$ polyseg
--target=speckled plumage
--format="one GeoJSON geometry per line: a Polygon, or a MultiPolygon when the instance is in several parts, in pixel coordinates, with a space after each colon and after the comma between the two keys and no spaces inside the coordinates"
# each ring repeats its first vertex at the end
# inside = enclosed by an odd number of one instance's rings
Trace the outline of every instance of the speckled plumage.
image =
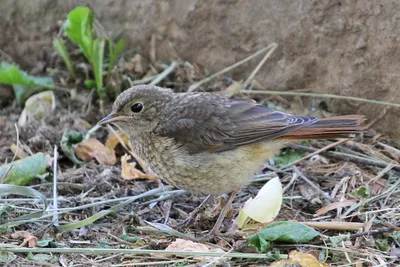
{"type": "Polygon", "coordinates": [[[314,117],[292,115],[272,110],[258,104],[252,100],[231,100],[222,95],[210,93],[175,93],[171,90],[149,85],[139,85],[125,91],[116,99],[111,114],[99,123],[112,123],[119,127],[130,139],[138,154],[160,178],[177,187],[194,192],[216,195],[242,188],[251,176],[259,171],[266,160],[278,153],[281,148],[293,139],[321,138],[338,136],[362,131],[362,117],[358,115],[344,116],[319,120],[314,117]],[[131,112],[131,106],[136,103],[141,103],[144,108],[139,112],[131,112]]]}

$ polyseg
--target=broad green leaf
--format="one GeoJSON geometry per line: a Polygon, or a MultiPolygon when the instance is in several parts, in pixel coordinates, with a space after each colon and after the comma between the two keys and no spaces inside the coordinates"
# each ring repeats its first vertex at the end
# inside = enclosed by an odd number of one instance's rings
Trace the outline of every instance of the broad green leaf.
{"type": "Polygon", "coordinates": [[[64,24],[64,29],[68,36],[71,41],[78,45],[87,59],[91,64],[92,56],[92,41],[93,43],[92,31],[94,19],[94,15],[90,8],[86,7],[78,6],[68,14],[67,19],[64,24]]]}
{"type": "Polygon", "coordinates": [[[3,177],[7,172],[7,177],[5,177],[4,183],[9,184],[21,186],[29,184],[36,176],[44,174],[46,170],[47,164],[46,156],[42,153],[38,153],[36,154],[20,160],[15,161],[11,163],[3,165],[0,169],[0,178],[4,179],[3,177]]]}
{"type": "Polygon", "coordinates": [[[100,99],[104,99],[105,94],[104,96],[103,77],[103,62],[104,52],[105,40],[101,39],[96,39],[93,43],[92,52],[93,58],[93,62],[92,66],[95,78],[97,92],[99,96],[100,99]]]}
{"type": "Polygon", "coordinates": [[[61,148],[64,153],[70,160],[76,164],[84,164],[85,162],[77,158],[74,150],[73,145],[79,143],[83,140],[83,136],[80,132],[73,130],[68,129],[64,131],[60,144],[61,148]]]}
{"type": "Polygon", "coordinates": [[[302,224],[294,222],[285,221],[283,222],[278,222],[270,224],[257,233],[252,235],[247,238],[248,242],[255,246],[260,253],[264,253],[268,249],[271,247],[271,242],[276,241],[290,243],[304,243],[309,242],[319,235],[317,231],[312,228],[302,224]]]}
{"type": "Polygon", "coordinates": [[[0,63],[0,84],[5,84],[13,86],[17,101],[22,104],[30,95],[47,89],[53,89],[54,85],[53,81],[51,77],[40,77],[32,76],[21,70],[17,66],[6,63],[2,62],[4,63],[0,63]]]}
{"type": "Polygon", "coordinates": [[[66,47],[63,40],[61,39],[55,39],[53,42],[53,44],[56,50],[60,55],[64,61],[73,79],[74,78],[75,80],[75,73],[73,67],[72,61],[70,57],[66,47]]]}

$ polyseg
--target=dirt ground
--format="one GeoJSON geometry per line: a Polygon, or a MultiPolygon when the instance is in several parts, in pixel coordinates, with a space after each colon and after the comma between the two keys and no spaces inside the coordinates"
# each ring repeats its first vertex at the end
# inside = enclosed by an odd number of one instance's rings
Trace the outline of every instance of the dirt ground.
{"type": "MultiPolygon", "coordinates": [[[[63,231],[55,226],[51,216],[7,227],[0,235],[0,245],[15,248],[29,247],[29,240],[52,240],[40,247],[48,250],[64,248],[79,249],[138,249],[163,251],[177,239],[176,229],[186,237],[200,237],[210,230],[218,217],[219,206],[227,196],[216,197],[202,210],[189,225],[178,227],[206,197],[167,187],[160,182],[147,179],[125,179],[121,177],[122,167],[121,157],[129,152],[119,144],[115,149],[117,162],[108,167],[95,160],[75,165],[59,147],[65,130],[72,129],[85,135],[111,110],[112,99],[105,100],[103,108],[96,94],[84,88],[85,71],[88,67],[79,51],[68,43],[78,75],[75,81],[69,78],[65,65],[47,41],[59,34],[62,20],[76,2],[69,1],[57,8],[47,1],[38,1],[41,11],[31,8],[31,14],[42,14],[47,27],[32,24],[20,29],[23,40],[37,40],[15,47],[8,28],[4,33],[9,38],[0,40],[3,61],[19,64],[33,75],[52,76],[57,86],[54,91],[56,108],[39,119],[33,119],[23,126],[18,124],[23,108],[14,99],[11,87],[1,86],[0,135],[0,165],[15,160],[12,145],[18,145],[29,155],[41,152],[54,159],[54,147],[58,146],[57,165],[59,224],[64,225],[81,222],[100,212],[113,211],[90,223],[63,231]],[[124,201],[164,186],[165,193],[157,192],[120,206],[124,201]],[[11,234],[23,231],[27,235],[15,237],[11,234]],[[43,10],[55,10],[50,14],[43,15],[43,10]],[[37,42],[43,42],[42,48],[37,48],[37,42]]],[[[282,182],[285,200],[276,221],[295,221],[322,224],[316,227],[324,239],[307,244],[276,244],[270,252],[287,255],[292,250],[310,253],[322,262],[330,263],[334,266],[397,266],[399,262],[400,238],[398,234],[398,208],[400,168],[400,144],[386,134],[398,134],[395,120],[389,132],[384,128],[396,113],[388,108],[386,118],[381,105],[373,112],[381,114],[368,131],[333,146],[337,140],[321,140],[298,144],[284,150],[277,158],[266,163],[263,174],[256,176],[248,186],[240,191],[222,227],[223,236],[213,238],[207,245],[225,252],[232,251],[243,254],[218,263],[227,266],[251,266],[271,264],[272,258],[257,259],[247,258],[246,253],[256,254],[257,250],[244,239],[254,231],[234,231],[239,210],[249,198],[254,197],[268,179],[278,176],[282,182]],[[341,242],[329,238],[346,236],[341,242]],[[287,165],[298,159],[296,167],[287,165]]],[[[294,9],[300,5],[300,15],[314,10],[309,19],[301,18],[300,26],[292,25],[287,35],[293,39],[282,38],[281,48],[268,61],[265,68],[270,70],[269,74],[258,72],[254,87],[292,90],[325,87],[330,89],[322,92],[338,93],[338,84],[347,85],[343,93],[399,103],[400,99],[389,82],[391,75],[397,71],[395,61],[397,54],[389,54],[392,73],[385,73],[383,63],[357,63],[358,72],[370,77],[366,80],[361,76],[344,81],[338,76],[347,72],[346,65],[368,55],[368,62],[375,61],[370,42],[359,44],[357,55],[350,57],[352,50],[343,43],[337,42],[333,52],[325,48],[326,37],[336,33],[339,26],[348,33],[347,38],[374,34],[348,17],[356,10],[362,20],[364,10],[338,3],[335,5],[314,2],[311,6],[292,3],[281,12],[294,9]],[[334,7],[346,14],[341,25],[334,18],[321,16],[334,7]],[[298,37],[294,35],[298,28],[313,28],[309,36],[298,37]],[[314,37],[319,45],[311,49],[298,43],[311,42],[314,37]],[[378,93],[372,93],[382,75],[386,78],[378,93]],[[369,75],[376,64],[381,64],[381,75],[369,75]],[[314,28],[309,25],[312,20],[314,28]]],[[[211,27],[215,36],[223,35],[219,22],[229,23],[236,14],[222,11],[226,4],[222,1],[210,7],[196,1],[177,7],[177,1],[154,4],[157,24],[153,25],[157,36],[153,43],[148,29],[144,29],[140,49],[127,49],[119,60],[112,79],[113,86],[118,93],[150,75],[160,75],[177,57],[161,51],[167,46],[170,35],[176,38],[173,47],[182,54],[177,67],[158,84],[184,93],[191,85],[243,58],[237,50],[255,51],[262,46],[261,41],[253,43],[260,26],[244,38],[239,29],[222,44],[211,37],[203,38],[211,27]],[[173,8],[185,14],[184,18],[169,19],[157,17],[173,8]],[[193,22],[208,19],[204,14],[210,14],[212,27],[205,22],[203,31],[198,31],[186,20],[193,22]],[[185,42],[187,33],[192,31],[199,41],[195,44],[185,42]],[[162,27],[164,20],[169,21],[167,29],[162,27]],[[187,54],[189,47],[196,52],[192,55],[187,54]],[[232,45],[233,40],[240,40],[240,44],[232,45]],[[184,24],[183,30],[174,24],[184,24]],[[213,17],[218,10],[220,17],[213,17]]],[[[16,257],[8,266],[120,266],[133,266],[140,263],[174,266],[195,266],[211,262],[210,258],[198,258],[151,253],[133,254],[40,253],[48,256],[38,260],[26,254],[15,252],[16,257]]],[[[252,98],[267,106],[290,112],[326,117],[341,111],[348,114],[349,108],[342,103],[353,103],[352,111],[370,109],[352,101],[337,103],[315,99],[257,94],[235,94],[236,98],[252,98]]],[[[40,201],[13,195],[0,197],[0,226],[44,207],[40,201]],[[6,205],[14,207],[11,211],[3,211],[6,205]]],[[[250,72],[261,58],[252,63],[231,71],[199,87],[198,91],[209,91],[230,94],[234,81],[246,80],[250,72]]],[[[26,186],[40,192],[50,201],[53,196],[53,165],[49,165],[45,175],[36,178],[26,186]]],[[[115,17],[116,25],[127,18],[129,12],[116,18],[116,2],[110,1],[101,8],[110,7],[110,14],[99,12],[99,20],[107,30],[115,31],[110,22],[115,17]]],[[[13,6],[15,12],[1,10],[1,26],[17,25],[18,11],[28,12],[21,2],[13,3],[5,0],[4,5],[13,6]]],[[[105,144],[113,132],[104,127],[91,132],[91,137],[105,144]]],[[[391,7],[372,3],[368,10],[379,17],[383,13],[391,13],[391,7]]],[[[145,12],[150,4],[124,2],[125,5],[136,5],[137,12],[145,12]]],[[[140,35],[137,28],[133,28],[130,39],[140,42],[133,37],[140,35]]],[[[236,5],[248,7],[243,2],[227,1],[236,5]]],[[[272,19],[263,22],[273,28],[272,19]]],[[[141,171],[139,159],[132,159],[141,171]]],[[[239,19],[246,21],[251,12],[239,19]]],[[[369,18],[365,18],[365,23],[372,23],[369,18]]],[[[142,25],[152,18],[146,17],[142,25]]],[[[100,8],[92,1],[94,9],[100,8]]],[[[277,30],[285,26],[277,24],[277,30]]],[[[298,17],[287,17],[291,21],[298,17]]]]}

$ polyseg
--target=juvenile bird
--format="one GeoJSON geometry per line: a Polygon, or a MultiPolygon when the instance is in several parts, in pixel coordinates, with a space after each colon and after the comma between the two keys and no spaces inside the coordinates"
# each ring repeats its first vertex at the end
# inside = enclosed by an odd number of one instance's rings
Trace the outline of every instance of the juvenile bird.
{"type": "Polygon", "coordinates": [[[161,179],[178,188],[214,196],[237,190],[244,186],[250,177],[261,170],[263,163],[279,152],[282,147],[297,140],[344,137],[363,130],[363,117],[359,115],[340,116],[322,119],[309,116],[298,116],[276,111],[258,104],[253,100],[235,100],[216,93],[175,93],[171,90],[149,85],[139,85],[122,92],[115,101],[111,113],[100,121],[100,125],[111,123],[117,126],[129,137],[138,154],[161,179]]]}

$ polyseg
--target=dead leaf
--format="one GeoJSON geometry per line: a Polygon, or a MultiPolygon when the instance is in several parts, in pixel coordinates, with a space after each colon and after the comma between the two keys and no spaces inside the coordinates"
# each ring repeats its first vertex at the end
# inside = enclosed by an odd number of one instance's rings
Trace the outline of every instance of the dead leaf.
{"type": "Polygon", "coordinates": [[[83,160],[91,160],[94,158],[101,164],[111,166],[116,164],[116,158],[114,150],[109,148],[105,146],[98,140],[93,138],[89,138],[74,146],[74,150],[77,156],[78,157],[83,160]]]}
{"type": "Polygon", "coordinates": [[[20,159],[21,159],[25,158],[29,156],[20,145],[18,148],[15,144],[13,144],[10,146],[10,150],[20,159]]]}
{"type": "Polygon", "coordinates": [[[238,82],[234,82],[221,92],[228,97],[231,97],[239,93],[243,86],[242,83],[242,81],[238,82]]]}
{"type": "Polygon", "coordinates": [[[22,247],[25,246],[27,242],[29,248],[33,248],[37,247],[37,244],[38,238],[29,232],[25,231],[19,231],[12,234],[11,233],[11,238],[16,239],[23,237],[24,238],[23,242],[18,246],[22,247]]]}
{"type": "Polygon", "coordinates": [[[142,60],[141,61],[141,56],[140,54],[136,54],[131,60],[130,62],[131,62],[133,66],[131,67],[133,67],[131,71],[137,72],[138,73],[142,73],[140,74],[144,73],[144,70],[141,62],[142,60]]]}
{"type": "MultiPolygon", "coordinates": [[[[226,252],[219,248],[210,248],[204,244],[198,243],[193,242],[193,241],[181,239],[178,238],[168,246],[165,250],[168,251],[176,251],[197,252],[214,252],[223,253],[226,252]]],[[[230,258],[228,257],[221,258],[219,257],[196,256],[192,258],[196,260],[211,262],[210,261],[218,260],[218,258],[220,263],[221,261],[222,260],[227,260],[230,258]]],[[[168,257],[172,256],[166,254],[162,256],[168,257]]]]}
{"type": "Polygon", "coordinates": [[[345,200],[343,201],[332,203],[319,209],[314,215],[314,217],[317,217],[327,213],[328,212],[332,210],[337,209],[342,207],[351,206],[357,203],[359,201],[355,200],[345,200]]]}
{"type": "Polygon", "coordinates": [[[24,126],[32,120],[40,120],[50,113],[48,112],[55,109],[56,105],[55,97],[53,91],[46,91],[39,93],[29,97],[25,103],[25,106],[22,112],[18,121],[18,126],[24,126]]]}
{"type": "Polygon", "coordinates": [[[121,164],[122,166],[121,177],[128,180],[137,179],[148,179],[156,181],[159,179],[155,176],[150,174],[146,174],[137,169],[136,168],[136,163],[134,162],[130,163],[127,161],[131,159],[131,156],[126,154],[125,155],[121,157],[121,164]]]}
{"type": "Polygon", "coordinates": [[[116,132],[111,134],[107,139],[105,145],[107,147],[111,149],[115,149],[116,147],[120,142],[121,139],[127,147],[128,146],[132,151],[132,147],[128,138],[122,131],[118,130],[116,132]]]}
{"type": "Polygon", "coordinates": [[[81,130],[88,130],[92,128],[92,125],[88,122],[85,120],[80,118],[76,118],[73,123],[72,128],[78,130],[78,131],[81,130]]]}
{"type": "Polygon", "coordinates": [[[295,251],[291,251],[289,254],[289,259],[281,260],[270,265],[270,267],[278,267],[293,266],[297,265],[297,266],[318,267],[326,267],[330,266],[324,263],[320,263],[312,254],[295,251]]]}

